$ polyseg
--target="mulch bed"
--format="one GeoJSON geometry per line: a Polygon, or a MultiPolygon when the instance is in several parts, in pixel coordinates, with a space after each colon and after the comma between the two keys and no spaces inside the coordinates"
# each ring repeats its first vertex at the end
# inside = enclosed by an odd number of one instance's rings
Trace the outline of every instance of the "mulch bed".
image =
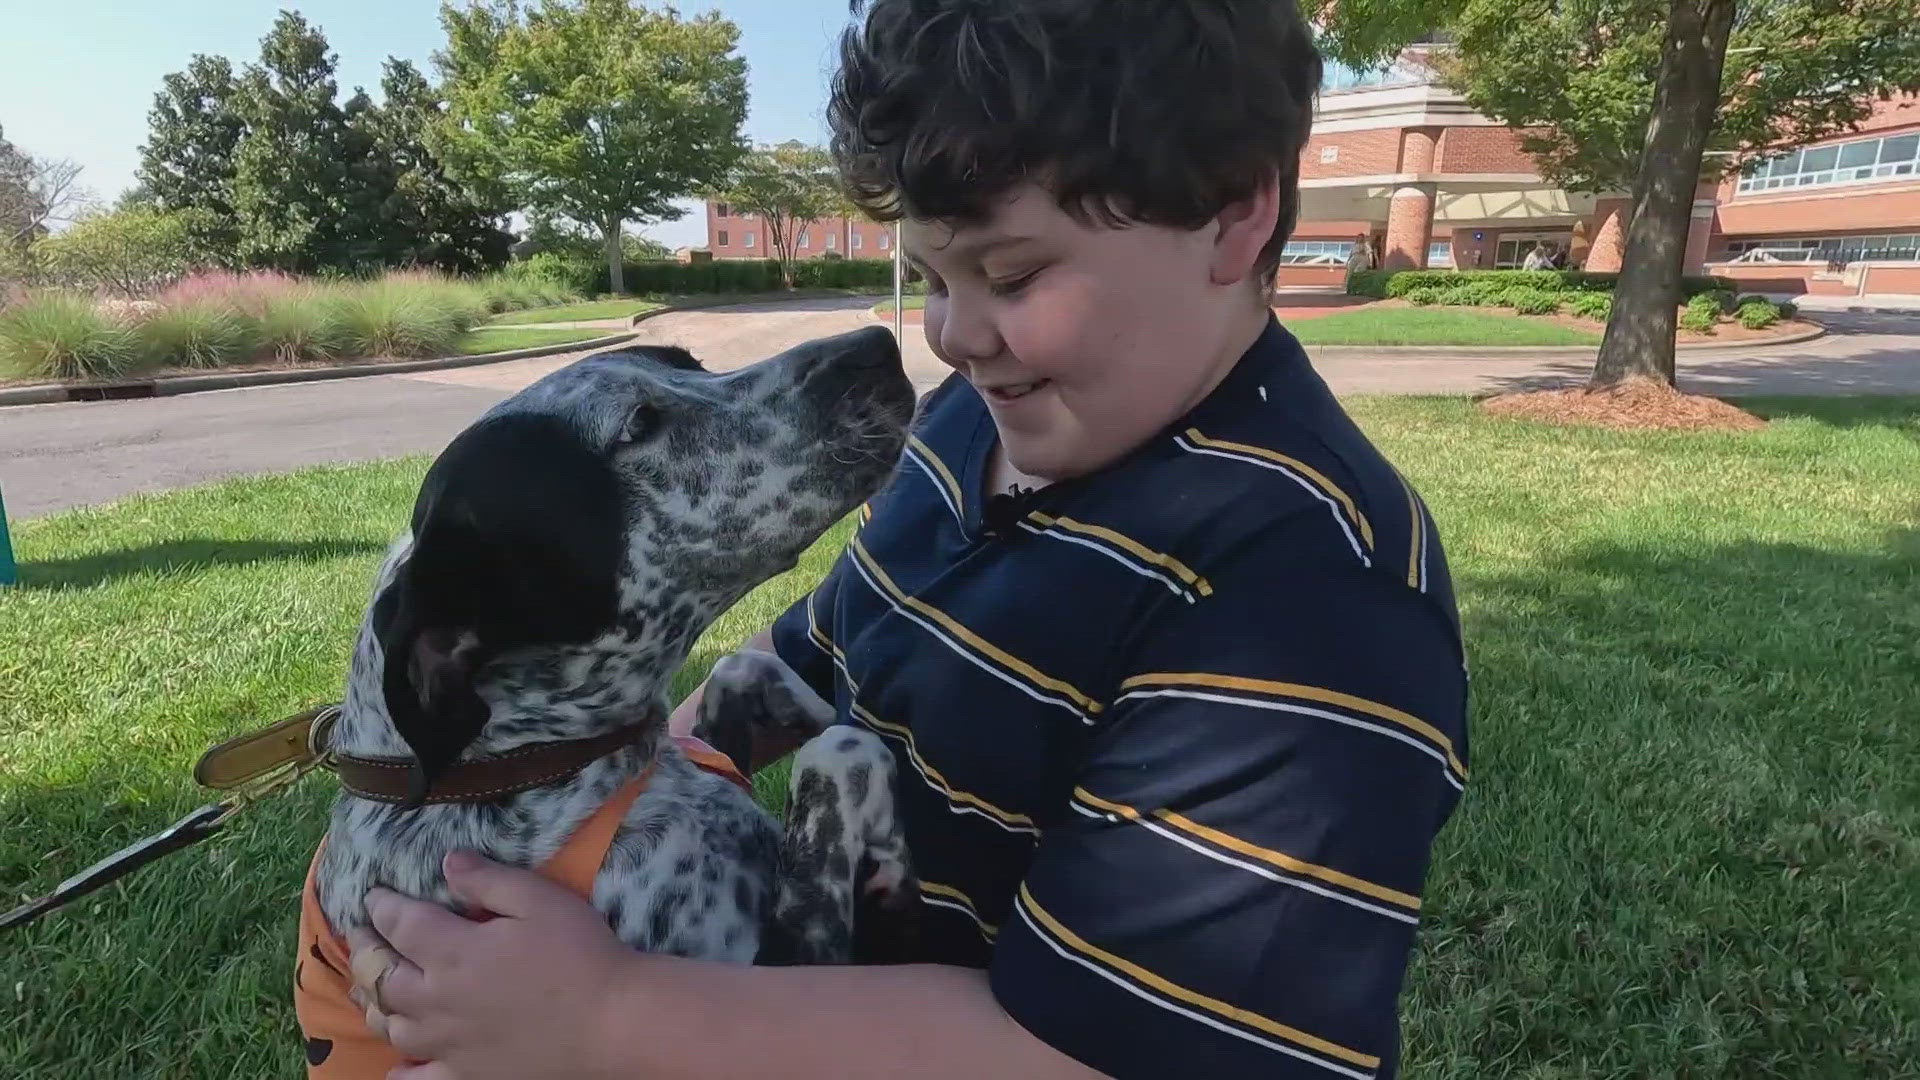
{"type": "Polygon", "coordinates": [[[1748,431],[1766,427],[1766,421],[1719,399],[1683,393],[1661,381],[1648,379],[1633,379],[1603,390],[1574,389],[1541,391],[1501,395],[1483,400],[1480,407],[1492,414],[1555,424],[1594,426],[1627,430],[1748,431]]]}

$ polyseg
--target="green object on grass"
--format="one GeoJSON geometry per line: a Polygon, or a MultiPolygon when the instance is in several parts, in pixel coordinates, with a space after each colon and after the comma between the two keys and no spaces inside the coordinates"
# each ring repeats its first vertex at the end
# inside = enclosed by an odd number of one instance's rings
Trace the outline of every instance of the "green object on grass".
{"type": "Polygon", "coordinates": [[[17,571],[8,531],[3,498],[0,498],[0,586],[13,585],[17,580],[17,571]]]}

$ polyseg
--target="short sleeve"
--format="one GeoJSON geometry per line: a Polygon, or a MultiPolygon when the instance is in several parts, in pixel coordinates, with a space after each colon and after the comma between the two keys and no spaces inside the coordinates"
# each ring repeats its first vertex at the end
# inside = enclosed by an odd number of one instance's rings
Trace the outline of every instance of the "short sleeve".
{"type": "Polygon", "coordinates": [[[990,979],[998,1001],[1029,1032],[1086,1064],[1116,1077],[1393,1077],[1398,1049],[1397,1001],[1413,945],[1432,840],[1456,804],[1466,777],[1466,674],[1449,610],[1402,579],[1363,566],[1326,535],[1319,519],[1286,518],[1243,545],[1209,575],[1214,594],[1190,603],[1170,599],[1123,648],[1120,687],[1077,772],[1068,814],[1047,831],[995,949],[990,979]]]}
{"type": "Polygon", "coordinates": [[[829,572],[811,592],[797,601],[775,620],[771,633],[776,654],[818,694],[829,702],[835,700],[836,683],[835,660],[840,651],[835,633],[835,609],[840,583],[846,576],[848,555],[843,551],[829,572]]]}

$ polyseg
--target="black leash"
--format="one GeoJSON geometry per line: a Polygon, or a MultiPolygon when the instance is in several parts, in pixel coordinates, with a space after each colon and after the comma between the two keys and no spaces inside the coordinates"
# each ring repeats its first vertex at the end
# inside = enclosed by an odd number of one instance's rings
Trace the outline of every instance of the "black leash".
{"type": "Polygon", "coordinates": [[[184,849],[217,834],[233,809],[224,803],[204,806],[187,815],[168,828],[124,848],[62,882],[52,891],[0,915],[0,932],[19,927],[80,898],[165,856],[184,849]]]}
{"type": "MultiPolygon", "coordinates": [[[[309,755],[287,761],[264,773],[233,784],[209,784],[205,786],[234,789],[235,793],[223,801],[198,808],[166,828],[123,848],[60,883],[53,890],[0,915],[0,932],[16,929],[168,856],[217,835],[230,819],[253,804],[288,787],[313,770],[329,765],[328,757],[317,745],[309,755]]],[[[314,715],[324,717],[332,709],[324,709],[314,715]]]]}

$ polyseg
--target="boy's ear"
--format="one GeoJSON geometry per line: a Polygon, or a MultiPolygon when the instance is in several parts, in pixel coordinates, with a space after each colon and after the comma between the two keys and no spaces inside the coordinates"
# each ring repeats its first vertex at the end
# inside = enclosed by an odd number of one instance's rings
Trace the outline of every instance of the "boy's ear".
{"type": "Polygon", "coordinates": [[[1210,271],[1213,284],[1234,285],[1246,280],[1256,269],[1262,252],[1272,239],[1280,217],[1279,176],[1273,172],[1246,197],[1224,207],[1216,219],[1218,229],[1210,271]]]}

